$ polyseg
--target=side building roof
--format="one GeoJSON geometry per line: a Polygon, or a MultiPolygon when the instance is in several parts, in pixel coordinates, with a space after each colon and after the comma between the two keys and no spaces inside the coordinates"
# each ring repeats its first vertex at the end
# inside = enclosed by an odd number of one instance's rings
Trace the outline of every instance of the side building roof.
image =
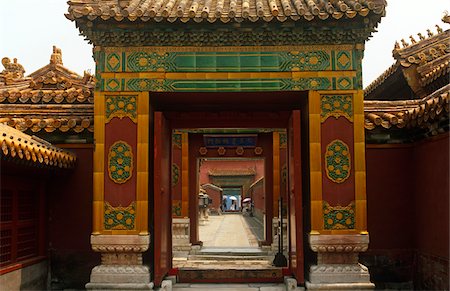
{"type": "Polygon", "coordinates": [[[28,135],[20,131],[5,124],[0,123],[0,129],[1,159],[6,160],[11,160],[15,162],[21,162],[29,164],[33,166],[44,166],[58,168],[74,168],[77,159],[75,154],[61,149],[52,145],[43,139],[33,136],[28,135]]]}
{"type": "MultiPolygon", "coordinates": [[[[427,128],[436,133],[448,129],[449,110],[450,88],[450,81],[449,77],[450,69],[450,29],[444,30],[436,24],[436,34],[428,29],[426,37],[419,33],[417,38],[409,36],[411,44],[402,39],[402,46],[397,42],[392,53],[396,62],[382,74],[364,90],[365,96],[364,106],[365,118],[365,128],[369,130],[397,128],[427,128]]],[[[443,17],[444,23],[449,23],[449,15],[443,17]]]]}
{"type": "Polygon", "coordinates": [[[93,95],[95,84],[94,77],[86,72],[81,76],[63,66],[61,49],[54,47],[51,55],[49,64],[34,72],[28,76],[24,76],[25,71],[15,58],[12,62],[7,56],[2,59],[4,69],[0,74],[0,123],[5,123],[21,131],[36,132],[51,132],[70,133],[93,132],[93,95]]]}

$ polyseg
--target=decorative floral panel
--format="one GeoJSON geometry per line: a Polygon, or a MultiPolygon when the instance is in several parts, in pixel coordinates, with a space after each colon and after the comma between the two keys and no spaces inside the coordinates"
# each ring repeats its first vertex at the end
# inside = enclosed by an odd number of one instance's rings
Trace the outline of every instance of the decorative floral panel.
{"type": "Polygon", "coordinates": [[[355,203],[351,202],[348,206],[343,207],[338,205],[339,206],[331,206],[324,200],[323,205],[324,229],[329,230],[350,229],[354,229],[355,225],[355,203]]]}
{"type": "Polygon", "coordinates": [[[105,110],[106,118],[106,122],[109,122],[112,118],[117,117],[121,119],[125,117],[129,117],[133,122],[137,123],[137,115],[136,96],[107,96],[106,99],[105,110]]]}
{"type": "Polygon", "coordinates": [[[135,225],[136,203],[132,202],[129,206],[125,207],[120,206],[116,207],[111,206],[108,202],[105,202],[104,207],[104,228],[107,230],[131,230],[135,229],[135,225]]]}
{"type": "Polygon", "coordinates": [[[178,183],[179,182],[180,170],[179,166],[177,164],[173,163],[172,166],[172,187],[176,186],[178,183]]]}
{"type": "Polygon", "coordinates": [[[133,155],[132,148],[129,144],[124,141],[117,141],[110,147],[108,155],[108,168],[109,176],[114,182],[118,184],[122,184],[129,180],[132,176],[133,166],[133,155]]]}
{"type": "Polygon", "coordinates": [[[182,203],[181,200],[173,200],[172,203],[172,215],[175,216],[181,216],[182,203]]]}
{"type": "Polygon", "coordinates": [[[350,175],[351,163],[351,158],[348,145],[341,140],[335,140],[327,145],[325,155],[325,166],[327,177],[332,181],[336,183],[341,183],[345,181],[350,175]]]}
{"type": "Polygon", "coordinates": [[[182,148],[182,134],[178,133],[174,133],[173,135],[172,133],[172,141],[173,147],[176,147],[180,149],[182,148]]]}
{"type": "Polygon", "coordinates": [[[321,121],[324,122],[328,117],[332,116],[336,118],[336,119],[342,116],[352,122],[353,120],[352,97],[351,95],[321,95],[321,121]]]}

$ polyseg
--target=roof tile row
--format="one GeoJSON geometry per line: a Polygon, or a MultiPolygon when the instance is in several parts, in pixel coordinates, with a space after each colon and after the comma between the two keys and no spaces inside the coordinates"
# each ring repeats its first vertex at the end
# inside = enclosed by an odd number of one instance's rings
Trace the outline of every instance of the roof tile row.
{"type": "Polygon", "coordinates": [[[171,23],[179,20],[183,22],[193,21],[198,22],[206,21],[211,22],[217,21],[228,22],[232,20],[238,22],[246,20],[253,22],[261,20],[268,22],[272,20],[285,21],[289,19],[296,21],[302,19],[310,21],[314,19],[324,20],[330,18],[338,19],[343,18],[353,18],[358,15],[366,16],[371,12],[384,16],[386,0],[107,0],[75,0],[69,2],[69,11],[66,15],[70,20],[86,17],[90,20],[98,18],[104,20],[113,19],[120,21],[127,19],[131,21],[139,20],[144,21],[152,20],[159,22],[166,20],[171,23]]]}

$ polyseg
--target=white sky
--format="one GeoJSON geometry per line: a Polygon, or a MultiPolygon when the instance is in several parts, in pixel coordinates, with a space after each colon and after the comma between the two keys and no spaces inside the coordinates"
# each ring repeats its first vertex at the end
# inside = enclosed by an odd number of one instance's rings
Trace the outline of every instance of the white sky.
{"type": "MultiPolygon", "coordinates": [[[[62,49],[64,66],[80,74],[85,70],[96,71],[92,57],[92,47],[79,35],[74,23],[66,19],[64,15],[67,10],[67,4],[65,0],[0,0],[0,57],[17,58],[19,63],[23,65],[27,75],[48,64],[53,44],[62,49]]],[[[392,52],[395,41],[402,39],[409,40],[409,35],[417,36],[418,31],[426,36],[426,28],[436,32],[435,24],[439,24],[443,29],[448,29],[449,25],[441,22],[444,11],[450,11],[450,1],[446,0],[388,0],[387,16],[383,18],[378,28],[378,32],[367,42],[363,64],[363,77],[364,87],[386,70],[393,63],[392,52]]]]}

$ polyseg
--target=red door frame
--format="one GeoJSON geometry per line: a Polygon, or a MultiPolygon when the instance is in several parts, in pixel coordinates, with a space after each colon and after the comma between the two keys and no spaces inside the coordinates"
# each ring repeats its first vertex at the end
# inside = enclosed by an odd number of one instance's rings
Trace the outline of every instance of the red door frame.
{"type": "Polygon", "coordinates": [[[172,223],[171,186],[170,180],[171,158],[171,130],[163,112],[154,112],[154,194],[154,276],[153,281],[155,286],[159,286],[166,275],[172,267],[172,236],[171,227],[172,223]],[[165,225],[168,227],[163,227],[165,225]]]}
{"type": "MultiPolygon", "coordinates": [[[[164,112],[155,112],[154,119],[155,128],[154,137],[154,159],[155,163],[154,176],[154,193],[168,192],[170,198],[170,152],[171,130],[178,128],[206,128],[230,128],[286,128],[287,120],[291,120],[291,112],[283,111],[272,113],[254,111],[251,116],[236,112],[164,112]],[[158,152],[164,146],[168,146],[168,163],[167,170],[158,171],[157,166],[162,165],[163,157],[166,151],[158,152]],[[162,182],[163,172],[168,173],[167,181],[162,182]],[[163,116],[167,116],[171,123],[172,127],[168,127],[168,122],[163,116]],[[168,183],[164,188],[163,183],[168,183]],[[164,140],[169,141],[164,144],[164,140]]],[[[295,203],[295,231],[296,255],[297,263],[295,267],[290,264],[290,268],[299,283],[304,283],[303,248],[303,234],[301,169],[301,121],[300,110],[293,110],[292,115],[294,137],[293,142],[294,166],[297,171],[293,180],[294,184],[299,186],[293,188],[295,203]]],[[[172,262],[171,223],[171,199],[166,207],[159,207],[162,202],[159,198],[160,195],[155,195],[154,206],[155,224],[154,233],[155,237],[154,260],[154,282],[157,287],[171,267],[172,262]],[[168,235],[166,239],[167,245],[162,238],[164,230],[160,227],[162,222],[159,218],[165,211],[169,217],[166,221],[168,235]],[[168,247],[163,250],[164,246],[168,247]],[[161,254],[158,250],[162,250],[161,254]]],[[[189,213],[196,213],[196,203],[190,203],[189,213]]],[[[291,160],[290,153],[287,160],[291,160]]],[[[289,185],[289,194],[291,189],[289,185]]]]}
{"type": "Polygon", "coordinates": [[[303,240],[303,220],[302,197],[302,170],[301,147],[301,114],[300,110],[293,110],[289,122],[287,136],[288,134],[288,193],[289,219],[288,223],[289,235],[289,267],[297,282],[303,284],[304,282],[304,263],[303,240]]]}

